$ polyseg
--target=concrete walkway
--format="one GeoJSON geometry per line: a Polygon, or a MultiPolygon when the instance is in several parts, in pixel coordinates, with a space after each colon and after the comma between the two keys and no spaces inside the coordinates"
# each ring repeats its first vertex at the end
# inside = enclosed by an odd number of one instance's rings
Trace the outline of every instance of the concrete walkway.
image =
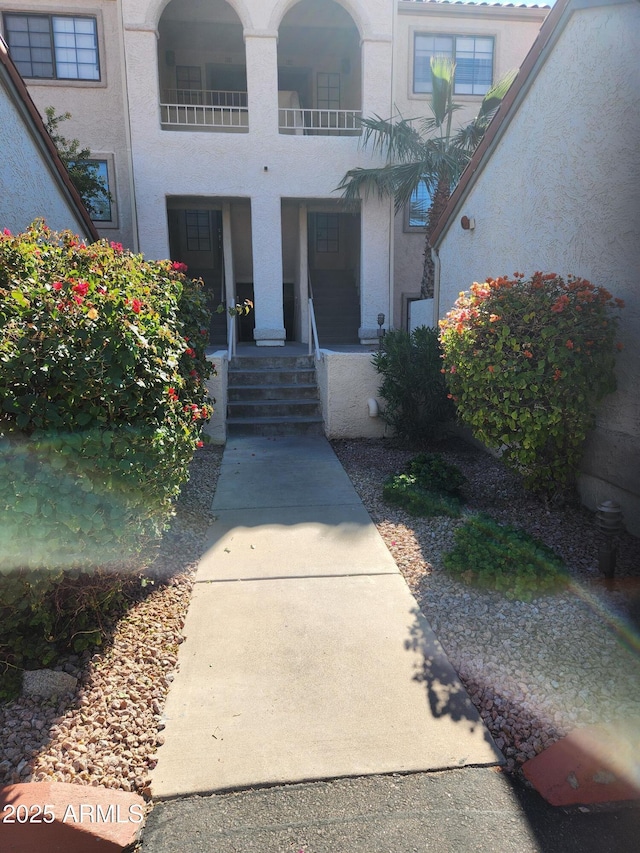
{"type": "Polygon", "coordinates": [[[326,439],[245,437],[228,441],[213,505],[216,516],[198,571],[179,656],[179,670],[167,698],[165,739],[152,780],[152,796],[157,800],[289,782],[496,764],[502,759],[326,439]]]}

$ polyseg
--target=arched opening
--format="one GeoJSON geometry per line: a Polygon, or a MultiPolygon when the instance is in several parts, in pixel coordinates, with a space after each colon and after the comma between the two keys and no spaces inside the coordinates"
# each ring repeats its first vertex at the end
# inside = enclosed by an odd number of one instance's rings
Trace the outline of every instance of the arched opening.
{"type": "Polygon", "coordinates": [[[280,132],[310,135],[359,135],[362,95],[360,36],[354,21],[342,6],[332,0],[301,0],[284,15],[278,34],[278,81],[280,114],[279,119],[280,132]]]}
{"type": "Polygon", "coordinates": [[[158,60],[162,125],[164,129],[198,128],[218,131],[247,132],[248,125],[246,59],[242,25],[235,10],[224,0],[173,0],[165,8],[159,21],[158,60]]]}

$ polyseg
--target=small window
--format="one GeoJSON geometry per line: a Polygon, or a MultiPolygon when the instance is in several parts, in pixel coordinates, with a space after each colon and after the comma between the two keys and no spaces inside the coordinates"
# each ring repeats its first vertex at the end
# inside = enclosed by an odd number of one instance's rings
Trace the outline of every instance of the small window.
{"type": "Polygon", "coordinates": [[[337,253],[339,250],[339,221],[338,214],[324,213],[318,213],[316,216],[316,251],[319,253],[337,253]]]}
{"type": "Polygon", "coordinates": [[[202,75],[200,66],[176,66],[176,75],[177,103],[182,104],[202,104],[202,75]]]}
{"type": "Polygon", "coordinates": [[[102,180],[106,191],[91,201],[91,208],[90,212],[92,220],[98,222],[111,222],[113,218],[111,192],[109,186],[108,164],[106,160],[93,160],[88,161],[94,168],[96,176],[102,180]]]}
{"type": "Polygon", "coordinates": [[[317,109],[337,110],[340,109],[340,73],[328,73],[322,72],[317,74],[317,109]]]}
{"type": "Polygon", "coordinates": [[[187,247],[187,251],[211,251],[211,237],[210,212],[206,210],[186,210],[185,214],[187,247]]]}
{"type": "Polygon", "coordinates": [[[24,78],[100,80],[96,19],[88,17],[51,16],[39,15],[4,14],[5,31],[11,57],[24,78]]]}
{"type": "Polygon", "coordinates": [[[414,190],[409,201],[405,208],[405,230],[410,231],[415,230],[424,231],[427,223],[427,215],[432,201],[431,196],[422,180],[414,190]]]}
{"type": "Polygon", "coordinates": [[[454,88],[455,94],[484,95],[490,90],[493,80],[493,63],[494,41],[493,37],[460,36],[433,34],[416,34],[414,41],[414,72],[413,92],[418,93],[431,93],[432,87],[430,61],[433,56],[442,55],[452,58],[456,64],[454,88]]]}

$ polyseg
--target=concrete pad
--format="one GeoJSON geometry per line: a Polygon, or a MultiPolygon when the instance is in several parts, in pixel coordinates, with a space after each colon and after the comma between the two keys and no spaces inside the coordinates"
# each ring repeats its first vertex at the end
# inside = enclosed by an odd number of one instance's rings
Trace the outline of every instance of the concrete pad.
{"type": "Polygon", "coordinates": [[[319,437],[302,437],[293,436],[276,438],[248,437],[236,439],[226,447],[213,504],[213,510],[267,507],[360,504],[360,500],[353,486],[326,439],[319,437]]]}
{"type": "Polygon", "coordinates": [[[398,573],[398,568],[363,505],[355,505],[267,508],[258,508],[249,513],[245,510],[219,510],[216,520],[210,527],[204,553],[198,568],[196,581],[203,581],[304,576],[398,573]]]}
{"type": "Polygon", "coordinates": [[[63,783],[38,782],[11,785],[0,789],[0,849],[5,853],[36,853],[41,850],[50,853],[119,853],[138,840],[146,817],[146,806],[144,800],[136,794],[95,786],[87,786],[63,783]]]}
{"type": "Polygon", "coordinates": [[[165,743],[160,749],[151,787],[155,799],[286,782],[499,763],[501,757],[405,583],[399,574],[357,577],[312,578],[196,584],[185,627],[186,642],[180,648],[180,669],[167,699],[165,743]]]}
{"type": "Polygon", "coordinates": [[[552,805],[561,806],[580,804],[610,803],[623,801],[640,800],[640,720],[625,720],[606,726],[592,726],[574,730],[533,759],[523,765],[522,770],[525,776],[542,796],[552,805]]]}

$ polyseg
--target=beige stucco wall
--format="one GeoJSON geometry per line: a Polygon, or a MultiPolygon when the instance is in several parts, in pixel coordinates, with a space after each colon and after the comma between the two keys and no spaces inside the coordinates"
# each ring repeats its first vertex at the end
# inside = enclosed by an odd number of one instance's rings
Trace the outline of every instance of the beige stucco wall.
{"type": "Polygon", "coordinates": [[[8,229],[13,233],[22,232],[35,218],[44,217],[49,226],[55,230],[70,230],[88,237],[86,227],[69,198],[59,176],[53,169],[42,141],[30,131],[28,122],[0,78],[0,149],[1,153],[0,184],[0,230],[8,229]]]}
{"type": "Polygon", "coordinates": [[[370,417],[368,402],[371,397],[382,405],[378,393],[380,378],[372,364],[370,352],[337,353],[322,349],[320,361],[316,360],[316,369],[323,414],[325,434],[329,438],[377,438],[385,435],[386,426],[380,417],[370,417]]]}
{"type": "Polygon", "coordinates": [[[459,293],[475,280],[520,270],[526,274],[539,270],[581,275],[626,301],[619,337],[624,347],[617,364],[618,391],[605,400],[584,461],[583,498],[592,509],[600,500],[613,498],[622,503],[629,529],[640,535],[640,349],[640,295],[638,275],[640,268],[640,162],[637,148],[640,137],[640,66],[637,55],[637,34],[640,30],[640,5],[636,1],[575,11],[527,94],[524,101],[447,231],[439,251],[441,264],[440,315],[446,313],[459,293]],[[463,231],[458,223],[462,214],[475,218],[475,231],[463,231]]]}
{"type": "MultiPolygon", "coordinates": [[[[494,37],[494,80],[498,80],[511,69],[519,67],[534,41],[549,10],[536,8],[498,7],[406,2],[399,1],[394,36],[394,110],[406,118],[422,117],[428,114],[429,95],[412,93],[413,67],[413,42],[415,33],[441,33],[445,34],[490,36],[494,37]]],[[[402,296],[419,293],[423,266],[424,234],[406,231],[403,212],[395,216],[394,277],[394,318],[396,327],[403,327],[406,320],[402,313],[402,296]]],[[[477,113],[482,97],[456,95],[455,99],[462,107],[455,115],[454,124],[460,126],[471,120],[477,113]]]]}
{"type": "Polygon", "coordinates": [[[205,426],[203,430],[212,444],[221,445],[225,444],[226,440],[227,387],[228,383],[228,359],[226,351],[217,351],[207,358],[215,367],[216,374],[210,377],[206,384],[208,394],[214,401],[214,412],[210,421],[205,426]]]}
{"type": "Polygon", "coordinates": [[[95,222],[100,235],[131,248],[136,248],[134,229],[128,130],[125,105],[123,55],[119,3],[114,0],[66,0],[62,5],[51,0],[2,0],[2,11],[19,11],[37,14],[88,15],[97,18],[101,77],[101,81],[82,81],[31,79],[25,79],[30,95],[44,118],[46,107],[53,106],[57,115],[70,112],[73,117],[59,126],[59,133],[69,140],[77,138],[82,147],[88,147],[96,159],[107,160],[111,193],[116,201],[115,209],[116,217],[112,223],[95,222]]]}

